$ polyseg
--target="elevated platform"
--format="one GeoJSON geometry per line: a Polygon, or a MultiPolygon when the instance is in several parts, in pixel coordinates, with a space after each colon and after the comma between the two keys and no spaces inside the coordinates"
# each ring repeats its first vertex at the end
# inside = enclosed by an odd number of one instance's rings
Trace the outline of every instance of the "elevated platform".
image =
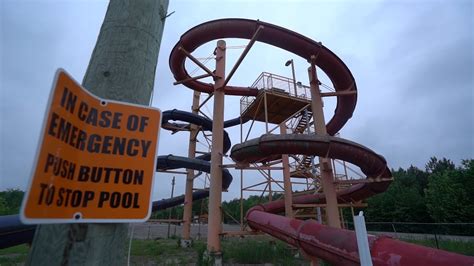
{"type": "Polygon", "coordinates": [[[275,124],[279,124],[286,120],[307,105],[311,104],[310,100],[303,98],[290,95],[287,91],[276,88],[271,88],[269,89],[261,89],[256,97],[246,98],[246,106],[241,115],[242,118],[275,124]],[[265,96],[267,101],[266,109],[268,120],[266,122],[265,113],[265,96]]]}

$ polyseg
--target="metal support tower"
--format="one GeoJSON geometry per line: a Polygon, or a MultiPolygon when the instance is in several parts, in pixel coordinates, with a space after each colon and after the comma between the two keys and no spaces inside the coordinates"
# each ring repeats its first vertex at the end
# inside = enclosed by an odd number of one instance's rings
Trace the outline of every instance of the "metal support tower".
{"type": "MultiPolygon", "coordinates": [[[[321,180],[326,200],[326,209],[328,224],[333,227],[341,228],[340,216],[339,215],[337,198],[334,183],[334,178],[330,160],[327,158],[319,157],[319,161],[321,180]]],[[[315,124],[316,133],[320,135],[327,135],[326,126],[324,116],[322,99],[320,92],[315,63],[313,61],[308,69],[309,80],[311,89],[312,102],[311,102],[313,117],[315,124]]]]}
{"type": "MultiPolygon", "coordinates": [[[[192,219],[192,211],[193,199],[192,195],[194,182],[194,170],[190,169],[187,169],[185,195],[184,209],[183,216],[183,223],[181,245],[183,247],[189,247],[191,243],[190,231],[192,219]]],[[[196,152],[196,148],[197,136],[199,132],[198,127],[192,123],[190,126],[190,131],[188,153],[188,158],[195,158],[196,152]]],[[[192,110],[192,114],[198,114],[199,109],[200,93],[199,91],[194,91],[193,95],[192,110]]]]}
{"type": "Polygon", "coordinates": [[[221,258],[221,251],[220,234],[222,230],[221,218],[222,182],[222,169],[221,169],[223,157],[223,139],[224,105],[225,91],[224,93],[225,78],[226,44],[222,39],[217,42],[216,55],[216,63],[214,91],[214,106],[213,115],[212,138],[211,163],[211,176],[209,202],[208,231],[207,246],[209,254],[214,258],[216,264],[220,264],[221,258]]]}

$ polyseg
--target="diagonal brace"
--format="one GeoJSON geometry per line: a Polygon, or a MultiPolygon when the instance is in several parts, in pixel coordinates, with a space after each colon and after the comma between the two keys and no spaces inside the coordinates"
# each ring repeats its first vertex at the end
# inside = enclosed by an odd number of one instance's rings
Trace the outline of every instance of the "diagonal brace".
{"type": "Polygon", "coordinates": [[[182,47],[181,46],[177,49],[180,51],[181,51],[192,61],[211,76],[215,78],[216,78],[216,75],[203,64],[196,58],[187,51],[182,47]]]}
{"type": "Polygon", "coordinates": [[[257,29],[252,37],[252,38],[244,50],[232,69],[226,79],[222,87],[222,88],[226,88],[225,87],[233,76],[235,72],[240,65],[243,60],[248,53],[251,48],[260,34],[261,32],[264,28],[264,26],[260,25],[257,29]]]}

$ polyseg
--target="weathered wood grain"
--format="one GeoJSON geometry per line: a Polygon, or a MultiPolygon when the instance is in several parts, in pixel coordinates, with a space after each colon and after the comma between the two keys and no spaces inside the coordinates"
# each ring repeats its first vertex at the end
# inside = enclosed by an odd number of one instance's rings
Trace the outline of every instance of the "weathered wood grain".
{"type": "MultiPolygon", "coordinates": [[[[94,50],[82,84],[87,89],[99,97],[145,105],[149,105],[154,84],[155,71],[169,0],[111,0],[94,50]]],[[[42,225],[38,227],[26,265],[126,265],[128,246],[128,224],[56,224],[52,225],[42,225]]]]}

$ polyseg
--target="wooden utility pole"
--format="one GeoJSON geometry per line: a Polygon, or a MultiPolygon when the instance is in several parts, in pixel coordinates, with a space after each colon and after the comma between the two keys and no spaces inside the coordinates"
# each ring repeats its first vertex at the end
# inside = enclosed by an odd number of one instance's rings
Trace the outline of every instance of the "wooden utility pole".
{"type": "MultiPolygon", "coordinates": [[[[137,1],[117,0],[111,0],[84,78],[82,84],[87,89],[94,94],[102,98],[144,105],[149,105],[153,89],[157,61],[169,0],[141,0],[137,1]]],[[[26,265],[126,265],[129,224],[87,224],[55,224],[38,226],[35,235],[26,265]]]]}

